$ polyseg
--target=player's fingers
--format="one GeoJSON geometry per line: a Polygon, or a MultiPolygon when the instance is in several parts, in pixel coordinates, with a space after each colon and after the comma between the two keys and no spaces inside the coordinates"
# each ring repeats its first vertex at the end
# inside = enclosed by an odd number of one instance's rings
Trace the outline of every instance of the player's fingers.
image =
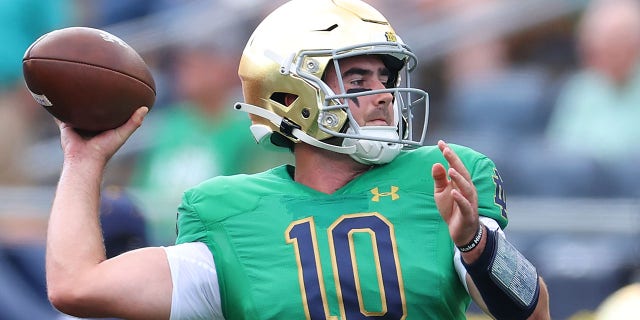
{"type": "Polygon", "coordinates": [[[467,214],[472,211],[471,210],[471,204],[465,196],[457,189],[453,189],[451,192],[454,200],[459,207],[463,214],[467,214]]]}
{"type": "Polygon", "coordinates": [[[459,245],[468,243],[478,229],[479,220],[473,204],[457,190],[455,189],[451,191],[452,198],[458,209],[457,223],[454,231],[451,235],[455,243],[459,245]]]}
{"type": "Polygon", "coordinates": [[[476,191],[474,186],[472,182],[461,175],[457,170],[453,168],[449,168],[448,173],[454,185],[455,189],[459,190],[465,198],[469,199],[469,201],[474,201],[476,195],[476,191]]]}
{"type": "Polygon", "coordinates": [[[65,128],[69,127],[69,125],[54,117],[53,118],[60,131],[64,130],[65,128]]]}
{"type": "Polygon", "coordinates": [[[475,216],[475,211],[472,204],[467,197],[465,197],[458,189],[453,189],[451,192],[454,201],[458,207],[464,221],[471,221],[475,216]]]}
{"type": "Polygon", "coordinates": [[[447,143],[442,140],[438,140],[438,146],[446,160],[448,161],[450,167],[455,168],[465,179],[470,180],[471,178],[469,173],[465,166],[460,159],[453,149],[449,147],[447,143]]]}
{"type": "Polygon", "coordinates": [[[440,192],[446,188],[448,187],[449,183],[446,170],[443,165],[439,163],[435,163],[432,167],[432,176],[434,180],[434,191],[436,192],[440,192]]]}

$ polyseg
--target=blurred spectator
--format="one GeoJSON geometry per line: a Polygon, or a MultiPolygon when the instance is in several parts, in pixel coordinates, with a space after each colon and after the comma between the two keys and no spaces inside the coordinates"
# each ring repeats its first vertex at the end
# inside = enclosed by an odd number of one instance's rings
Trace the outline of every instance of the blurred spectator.
{"type": "Polygon", "coordinates": [[[143,18],[149,15],[173,6],[178,6],[189,1],[155,0],[151,1],[147,0],[92,0],[90,1],[82,1],[79,5],[84,6],[83,10],[84,12],[83,16],[88,24],[98,28],[104,28],[114,24],[131,21],[137,19],[143,18]]]}
{"type": "Polygon", "coordinates": [[[458,48],[447,57],[446,62],[449,85],[447,111],[447,118],[450,124],[451,135],[458,141],[469,141],[478,149],[493,158],[505,159],[499,150],[508,150],[511,144],[520,144],[524,141],[537,137],[546,124],[546,116],[548,108],[548,77],[544,69],[536,65],[516,65],[510,60],[507,39],[489,32],[476,31],[467,39],[461,39],[458,48]]]}
{"type": "Polygon", "coordinates": [[[444,73],[447,86],[444,119],[446,126],[441,129],[437,137],[452,142],[467,145],[485,154],[494,160],[500,169],[509,194],[524,194],[528,195],[557,194],[547,186],[539,185],[540,177],[545,172],[531,162],[542,156],[537,152],[552,104],[551,78],[547,70],[540,64],[529,62],[515,62],[511,55],[509,37],[500,29],[500,25],[487,20],[487,15],[499,9],[503,2],[494,0],[484,0],[461,6],[440,8],[440,10],[455,10],[455,15],[461,20],[488,22],[467,26],[466,32],[460,32],[452,51],[444,58],[444,73]]]}
{"type": "Polygon", "coordinates": [[[17,83],[9,87],[4,87],[4,92],[0,92],[0,127],[2,131],[0,138],[0,182],[4,185],[24,185],[35,182],[29,168],[24,165],[24,159],[31,145],[56,128],[51,116],[40,106],[36,104],[34,100],[23,85],[17,83]]]}
{"type": "Polygon", "coordinates": [[[175,214],[182,192],[187,188],[214,176],[260,171],[269,167],[275,162],[283,162],[288,155],[284,153],[268,152],[261,146],[257,145],[249,129],[250,121],[247,115],[233,109],[233,103],[240,100],[239,79],[236,73],[239,55],[235,52],[238,48],[225,47],[223,43],[216,43],[214,38],[208,43],[186,44],[176,49],[174,83],[179,101],[173,105],[161,108],[150,113],[145,123],[144,135],[148,136],[146,148],[139,154],[133,173],[131,185],[139,190],[144,203],[155,209],[145,211],[151,214],[158,231],[155,240],[164,243],[173,242],[174,238],[168,239],[166,229],[175,225],[175,214]]]}
{"type": "MultiPolygon", "coordinates": [[[[47,113],[33,99],[24,86],[22,75],[22,58],[28,46],[42,35],[57,28],[69,26],[74,17],[72,1],[62,0],[43,1],[33,0],[0,1],[0,38],[2,42],[0,53],[0,127],[2,131],[0,135],[0,185],[24,186],[33,183],[29,171],[24,165],[25,155],[29,146],[57,128],[47,113]]],[[[52,319],[56,314],[47,299],[44,284],[44,249],[41,243],[45,228],[39,229],[39,222],[29,216],[30,204],[23,204],[20,219],[12,219],[9,212],[0,211],[2,231],[0,238],[0,318],[4,320],[37,319],[52,319]]]]}
{"type": "MultiPolygon", "coordinates": [[[[50,304],[47,298],[45,282],[44,255],[44,240],[9,239],[1,236],[0,247],[0,304],[0,319],[4,320],[59,319],[73,319],[60,315],[50,304]]],[[[106,256],[110,258],[131,250],[149,245],[147,234],[147,223],[138,206],[135,199],[121,188],[114,186],[109,186],[104,189],[101,196],[100,209],[100,223],[102,224],[106,256]]]]}
{"type": "Polygon", "coordinates": [[[75,16],[71,0],[40,1],[36,0],[13,0],[11,1],[0,1],[0,38],[3,44],[0,53],[0,127],[3,133],[0,137],[0,183],[7,184],[25,184],[30,182],[28,172],[22,165],[25,155],[26,149],[38,139],[57,129],[50,117],[33,99],[26,90],[22,78],[22,58],[28,46],[42,35],[52,30],[70,25],[75,16]]]}
{"type": "Polygon", "coordinates": [[[121,188],[115,186],[111,186],[103,190],[100,206],[100,220],[102,227],[107,259],[134,249],[148,246],[147,227],[146,220],[134,199],[121,188]]]}
{"type": "Polygon", "coordinates": [[[640,4],[634,0],[594,0],[584,12],[577,30],[578,52],[582,68],[570,77],[562,89],[547,130],[547,137],[554,150],[563,150],[571,153],[575,156],[591,158],[606,166],[614,165],[619,173],[621,167],[631,169],[637,167],[637,162],[632,166],[625,167],[624,164],[632,164],[631,159],[640,157],[640,150],[635,146],[640,139],[640,127],[638,123],[640,115],[640,4]]]}
{"type": "MultiPolygon", "coordinates": [[[[108,186],[102,192],[100,206],[100,221],[102,228],[107,258],[111,258],[126,252],[139,248],[149,246],[147,234],[147,222],[134,198],[123,189],[117,186],[108,186]]],[[[66,320],[79,319],[61,313],[55,320],[66,320]]]]}
{"type": "MultiPolygon", "coordinates": [[[[44,278],[36,287],[27,279],[14,262],[15,255],[22,256],[31,256],[31,250],[28,252],[10,252],[0,245],[0,287],[0,319],[7,320],[50,319],[54,319],[56,313],[49,303],[44,288],[44,278]]],[[[37,265],[41,270],[42,279],[44,277],[44,261],[42,258],[37,265]]],[[[44,248],[40,248],[41,257],[44,257],[44,248]]]]}
{"type": "Polygon", "coordinates": [[[72,2],[65,0],[40,1],[36,0],[13,0],[11,1],[0,1],[0,38],[4,42],[0,51],[0,87],[5,88],[14,86],[22,77],[22,70],[21,61],[24,53],[29,45],[43,34],[57,28],[67,26],[74,16],[72,2]]]}

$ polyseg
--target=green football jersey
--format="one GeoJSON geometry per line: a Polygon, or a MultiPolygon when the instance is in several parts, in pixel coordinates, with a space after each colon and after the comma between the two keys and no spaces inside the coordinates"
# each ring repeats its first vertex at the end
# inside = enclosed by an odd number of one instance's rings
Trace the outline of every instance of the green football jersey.
{"type": "MultiPolygon", "coordinates": [[[[470,300],[454,268],[454,246],[445,223],[438,212],[434,199],[431,167],[433,163],[446,161],[437,147],[429,146],[402,153],[391,163],[371,169],[332,194],[321,193],[292,180],[294,167],[282,166],[259,174],[216,177],[185,192],[178,216],[178,243],[201,241],[208,245],[214,257],[218,276],[223,311],[226,319],[464,319],[470,300]]],[[[494,164],[490,159],[468,148],[451,145],[468,168],[478,192],[480,214],[494,219],[504,228],[507,223],[506,206],[502,183],[494,164]]]]}

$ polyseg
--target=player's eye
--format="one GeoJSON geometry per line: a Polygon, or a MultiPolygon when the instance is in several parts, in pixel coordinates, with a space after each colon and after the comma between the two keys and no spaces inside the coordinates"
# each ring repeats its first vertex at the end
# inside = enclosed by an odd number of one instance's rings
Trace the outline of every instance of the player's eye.
{"type": "Polygon", "coordinates": [[[386,88],[389,88],[389,77],[387,76],[382,76],[384,77],[380,77],[379,81],[380,81],[382,85],[386,88]]]}
{"type": "Polygon", "coordinates": [[[354,79],[347,82],[353,87],[362,87],[364,84],[364,80],[362,79],[354,79]]]}

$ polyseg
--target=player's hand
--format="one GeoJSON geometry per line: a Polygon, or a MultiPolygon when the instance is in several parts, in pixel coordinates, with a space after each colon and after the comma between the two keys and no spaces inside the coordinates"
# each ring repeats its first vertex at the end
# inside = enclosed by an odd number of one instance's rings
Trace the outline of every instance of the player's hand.
{"type": "Polygon", "coordinates": [[[141,124],[149,109],[146,107],[139,107],[132,115],[128,121],[119,127],[99,133],[95,135],[84,135],[74,129],[67,124],[56,119],[61,135],[61,144],[65,159],[65,161],[89,161],[94,160],[106,163],[125,142],[141,124]]]}
{"type": "Polygon", "coordinates": [[[470,175],[466,168],[458,156],[444,141],[440,140],[438,146],[448,163],[449,168],[447,172],[442,163],[437,163],[432,166],[432,174],[434,181],[434,195],[437,207],[444,220],[448,225],[450,234],[452,239],[457,246],[461,246],[470,242],[475,235],[479,227],[478,204],[478,195],[470,175]]]}

